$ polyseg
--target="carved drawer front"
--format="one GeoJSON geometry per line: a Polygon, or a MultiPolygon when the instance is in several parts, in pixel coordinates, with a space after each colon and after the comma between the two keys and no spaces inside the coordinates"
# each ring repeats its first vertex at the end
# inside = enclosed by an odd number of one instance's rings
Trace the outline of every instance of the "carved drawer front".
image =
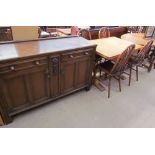
{"type": "Polygon", "coordinates": [[[19,71],[32,68],[35,67],[39,66],[38,67],[48,63],[47,58],[45,57],[40,57],[38,58],[34,58],[23,60],[18,61],[16,62],[12,62],[5,65],[1,65],[0,68],[0,74],[4,74],[6,73],[19,71]]]}
{"type": "Polygon", "coordinates": [[[61,59],[62,61],[66,61],[73,60],[86,56],[91,56],[93,52],[93,49],[89,48],[90,49],[83,49],[75,51],[71,52],[73,51],[63,54],[62,53],[61,59]]]}

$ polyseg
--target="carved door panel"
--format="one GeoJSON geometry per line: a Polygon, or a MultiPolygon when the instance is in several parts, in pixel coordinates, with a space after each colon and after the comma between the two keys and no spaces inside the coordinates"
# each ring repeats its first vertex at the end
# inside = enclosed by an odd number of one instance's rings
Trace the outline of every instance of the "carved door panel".
{"type": "Polygon", "coordinates": [[[30,103],[29,97],[27,84],[26,79],[22,71],[18,72],[11,72],[2,76],[0,82],[1,87],[2,91],[2,95],[5,100],[8,113],[11,113],[15,111],[23,108],[30,103]]]}
{"type": "Polygon", "coordinates": [[[91,77],[91,65],[90,61],[91,63],[90,59],[91,60],[89,56],[85,57],[84,57],[77,61],[76,72],[77,77],[76,86],[77,88],[82,87],[86,85],[90,84],[90,78],[88,77],[91,77]]]}
{"type": "Polygon", "coordinates": [[[28,90],[30,98],[30,99],[32,102],[32,104],[38,104],[42,102],[44,102],[50,98],[49,80],[48,67],[48,66],[46,63],[45,65],[41,65],[33,69],[29,70],[26,76],[26,79],[28,83],[28,90]]]}
{"type": "Polygon", "coordinates": [[[76,61],[69,61],[67,62],[63,62],[61,65],[61,93],[66,93],[71,91],[75,89],[76,87],[76,61]]]}
{"type": "Polygon", "coordinates": [[[1,92],[3,99],[3,103],[5,100],[6,104],[7,110],[9,114],[13,115],[19,112],[32,105],[33,104],[39,103],[46,100],[50,98],[49,88],[48,69],[48,63],[47,59],[43,57],[43,58],[32,59],[21,62],[15,63],[10,67],[6,67],[6,69],[1,72],[0,71],[1,76],[0,81],[1,92]]]}

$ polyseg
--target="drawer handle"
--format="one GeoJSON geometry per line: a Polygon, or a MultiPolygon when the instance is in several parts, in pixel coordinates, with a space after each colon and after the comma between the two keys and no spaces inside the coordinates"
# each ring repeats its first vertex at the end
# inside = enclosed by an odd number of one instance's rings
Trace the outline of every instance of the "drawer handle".
{"type": "Polygon", "coordinates": [[[10,67],[11,70],[15,70],[15,67],[13,66],[10,67]]]}
{"type": "Polygon", "coordinates": [[[35,64],[38,65],[41,63],[38,61],[36,61],[35,64]]]}
{"type": "Polygon", "coordinates": [[[85,55],[89,55],[89,53],[87,52],[85,52],[85,55]]]}
{"type": "Polygon", "coordinates": [[[68,57],[72,58],[75,56],[71,55],[68,57]]]}

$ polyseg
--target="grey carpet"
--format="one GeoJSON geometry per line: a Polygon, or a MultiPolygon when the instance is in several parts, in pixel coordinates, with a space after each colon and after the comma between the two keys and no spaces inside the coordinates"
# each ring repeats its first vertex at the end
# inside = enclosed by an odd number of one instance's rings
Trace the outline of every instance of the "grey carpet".
{"type": "MultiPolygon", "coordinates": [[[[25,128],[27,127],[32,128],[36,127],[53,128],[60,128],[91,127],[98,128],[102,127],[105,128],[110,127],[114,128],[135,127],[155,127],[155,69],[150,74],[144,69],[140,69],[139,76],[139,82],[135,82],[135,76],[133,76],[131,87],[127,86],[128,80],[122,80],[122,90],[121,94],[118,90],[118,84],[116,80],[112,80],[112,86],[111,97],[109,100],[107,97],[107,88],[105,92],[100,92],[97,88],[93,86],[89,92],[83,91],[76,93],[58,100],[52,103],[46,105],[24,113],[14,117],[14,121],[10,124],[3,127],[14,128],[18,128],[20,127],[25,128]]],[[[108,85],[105,80],[105,85],[108,85]]]]}

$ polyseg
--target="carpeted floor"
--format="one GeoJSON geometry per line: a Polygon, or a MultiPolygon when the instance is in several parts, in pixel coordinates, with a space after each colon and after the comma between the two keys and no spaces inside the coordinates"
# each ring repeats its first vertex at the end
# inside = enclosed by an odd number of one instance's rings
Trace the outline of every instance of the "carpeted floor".
{"type": "MultiPolygon", "coordinates": [[[[76,128],[91,127],[98,128],[102,127],[104,128],[111,127],[109,128],[140,127],[155,127],[155,69],[150,73],[143,69],[140,69],[139,78],[139,82],[135,82],[135,76],[132,80],[131,87],[127,86],[128,80],[122,80],[122,90],[121,94],[118,90],[118,84],[115,78],[112,82],[112,86],[111,97],[109,100],[107,97],[107,90],[101,93],[97,88],[93,86],[89,92],[83,91],[76,93],[58,100],[50,104],[37,108],[14,117],[14,122],[4,127],[13,128],[20,128],[18,127],[27,128],[25,127],[32,128],[36,127],[49,128],[76,128]]],[[[104,85],[107,85],[106,80],[104,85]]]]}

